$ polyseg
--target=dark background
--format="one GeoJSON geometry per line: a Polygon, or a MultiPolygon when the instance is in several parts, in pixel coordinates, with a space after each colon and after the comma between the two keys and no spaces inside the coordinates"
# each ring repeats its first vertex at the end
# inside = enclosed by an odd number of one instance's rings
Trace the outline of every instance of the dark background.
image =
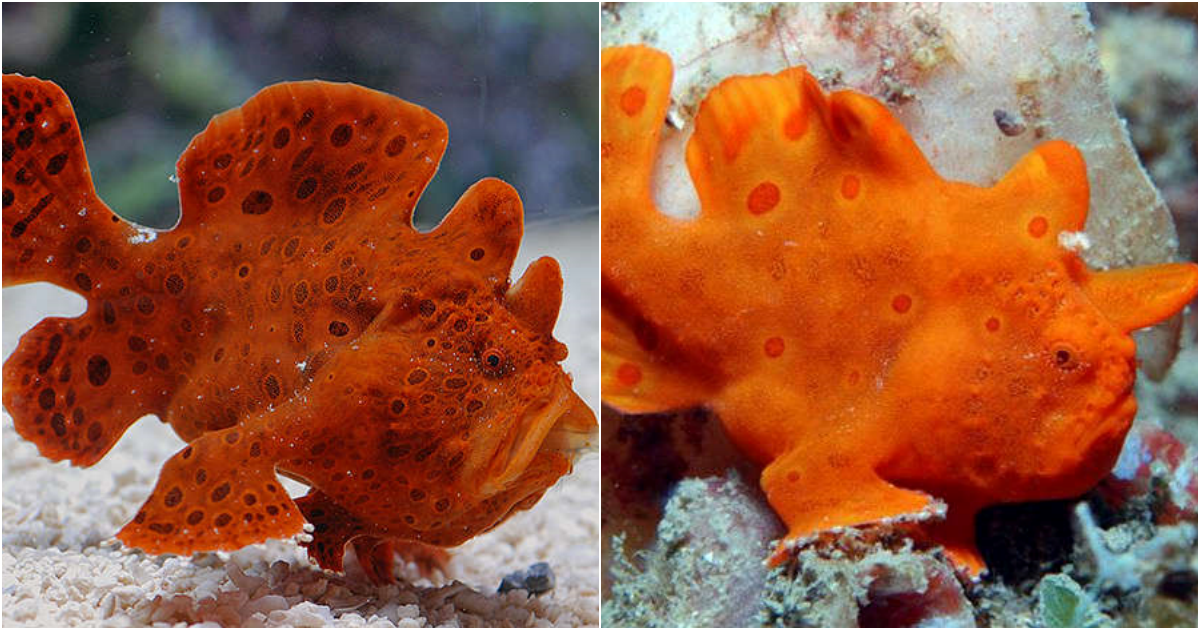
{"type": "Polygon", "coordinates": [[[448,123],[451,141],[438,173],[416,209],[418,226],[434,226],[468,186],[484,176],[497,176],[515,186],[524,200],[528,222],[598,211],[598,4],[79,4],[3,3],[3,70],[55,81],[67,92],[77,113],[98,193],[116,212],[142,224],[162,228],[173,226],[179,213],[176,186],[169,180],[179,154],[213,115],[240,105],[261,88],[279,81],[313,79],[353,82],[402,97],[430,109],[448,123]]]}

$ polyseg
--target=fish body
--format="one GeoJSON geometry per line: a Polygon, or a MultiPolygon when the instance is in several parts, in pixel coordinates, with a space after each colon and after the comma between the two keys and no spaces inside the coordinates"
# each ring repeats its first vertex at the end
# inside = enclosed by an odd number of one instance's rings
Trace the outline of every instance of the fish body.
{"type": "Polygon", "coordinates": [[[1094,485],[1111,469],[1137,408],[1131,391],[1136,369],[1131,330],[1158,322],[1183,308],[1196,294],[1196,266],[1179,263],[1099,273],[1057,242],[1059,233],[1083,230],[1088,204],[1086,166],[1077,149],[1063,141],[1046,142],[1027,155],[997,184],[988,189],[941,179],[884,104],[850,90],[827,94],[803,68],[724,80],[701,103],[685,158],[701,204],[698,217],[684,220],[658,212],[650,187],[671,83],[671,60],[644,46],[607,49],[602,56],[602,243],[604,402],[626,413],[654,413],[703,405],[716,413],[739,449],[764,468],[760,483],[795,543],[839,527],[923,519],[926,536],[975,574],[985,566],[974,544],[974,515],[985,505],[1076,496],[1094,485]]]}
{"type": "Polygon", "coordinates": [[[173,230],[155,231],[127,223],[105,206],[93,188],[77,123],[65,93],[51,82],[15,75],[4,75],[4,285],[45,280],[78,292],[88,300],[87,312],[76,318],[46,318],[27,334],[4,366],[4,403],[19,431],[49,458],[87,467],[100,459],[138,417],[155,413],[189,444],[167,462],[152,495],[117,538],[155,554],[224,549],[298,533],[306,520],[315,526],[308,553],[324,567],[340,570],[345,544],[353,542],[375,580],[390,581],[391,549],[402,546],[441,559],[437,549],[456,545],[533,505],[590,441],[596,421],[561,368],[567,349],[551,335],[561,304],[562,276],[553,258],[537,259],[513,287],[508,277],[522,234],[523,209],[516,191],[500,180],[486,178],[470,188],[436,229],[422,234],[411,226],[412,210],[446,150],[447,127],[436,115],[409,102],[354,85],[309,81],[268,86],[239,108],[219,115],[189,145],[176,166],[183,215],[173,230]],[[303,481],[311,491],[294,502],[282,488],[275,473],[303,481]]]}

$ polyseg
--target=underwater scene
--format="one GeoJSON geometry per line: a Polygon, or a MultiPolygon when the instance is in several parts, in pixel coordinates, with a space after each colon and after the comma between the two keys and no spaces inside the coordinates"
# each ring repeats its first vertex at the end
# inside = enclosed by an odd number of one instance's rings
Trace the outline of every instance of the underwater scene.
{"type": "Polygon", "coordinates": [[[599,541],[598,6],[589,4],[5,4],[3,8],[4,129],[3,622],[5,626],[596,626],[599,622],[599,541]]]}
{"type": "Polygon", "coordinates": [[[618,627],[1196,627],[1196,245],[1196,6],[1184,5],[775,3],[771,4],[604,3],[601,16],[602,626],[618,627]]]}

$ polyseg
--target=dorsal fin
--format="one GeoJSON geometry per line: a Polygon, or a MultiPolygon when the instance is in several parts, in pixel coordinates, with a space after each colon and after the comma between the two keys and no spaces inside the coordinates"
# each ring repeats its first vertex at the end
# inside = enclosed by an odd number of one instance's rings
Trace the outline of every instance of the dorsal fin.
{"type": "Polygon", "coordinates": [[[410,227],[414,205],[438,167],[449,137],[445,123],[430,111],[399,98],[351,84],[306,81],[275,84],[260,91],[243,105],[214,117],[206,129],[194,138],[177,163],[182,210],[179,228],[189,228],[201,222],[262,221],[266,225],[301,223],[334,226],[351,214],[376,213],[381,230],[410,227]]]}
{"type": "Polygon", "coordinates": [[[434,240],[436,249],[450,257],[449,264],[466,269],[494,285],[506,285],[523,233],[523,207],[519,195],[512,186],[496,178],[485,178],[471,186],[459,199],[438,226],[426,235],[434,240]]]}
{"type": "Polygon", "coordinates": [[[749,218],[779,208],[771,216],[797,217],[786,211],[789,207],[812,207],[813,196],[833,195],[836,189],[824,190],[817,183],[828,181],[841,182],[846,175],[855,178],[851,197],[857,195],[859,178],[878,176],[894,181],[914,181],[935,176],[929,163],[901,125],[883,105],[863,95],[845,90],[828,95],[805,69],[797,66],[773,75],[737,76],[721,82],[703,101],[695,119],[695,131],[687,146],[687,164],[700,198],[702,216],[749,218]]]}

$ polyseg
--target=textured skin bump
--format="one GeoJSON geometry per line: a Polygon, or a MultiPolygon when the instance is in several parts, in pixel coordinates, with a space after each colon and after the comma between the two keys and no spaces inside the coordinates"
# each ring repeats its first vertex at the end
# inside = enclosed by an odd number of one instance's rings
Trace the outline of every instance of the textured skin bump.
{"type": "Polygon", "coordinates": [[[659,51],[632,45],[602,53],[603,398],[606,403],[626,413],[649,413],[702,405],[716,412],[740,450],[765,467],[760,481],[771,504],[787,524],[792,541],[830,529],[928,513],[937,498],[948,506],[945,521],[927,522],[922,534],[976,574],[984,567],[974,543],[974,515],[986,504],[1077,496],[1111,470],[1133,416],[1134,345],[1129,330],[1156,322],[1180,310],[1196,293],[1196,267],[1185,263],[1098,273],[1058,245],[1058,233],[1083,228],[1088,202],[1086,166],[1077,149],[1062,141],[1047,142],[1029,153],[993,188],[942,180],[884,105],[853,91],[826,94],[804,69],[725,79],[702,101],[686,151],[687,165],[702,205],[698,217],[685,221],[660,214],[649,191],[669,94],[672,63],[659,51]],[[627,94],[645,94],[641,107],[627,107],[627,94]]]}
{"type": "Polygon", "coordinates": [[[514,287],[509,274],[523,231],[522,203],[511,185],[485,178],[467,190],[439,227],[425,234],[412,229],[412,211],[446,149],[448,129],[438,117],[415,104],[354,85],[312,81],[269,86],[237,109],[218,115],[190,144],[176,164],[183,215],[173,230],[151,231],[124,222],[100,201],[93,188],[77,123],[66,95],[53,83],[16,75],[4,75],[4,283],[49,281],[82,294],[89,302],[84,316],[44,320],[25,336],[4,367],[4,403],[19,431],[49,458],[86,466],[98,461],[137,417],[156,413],[189,444],[165,464],[154,492],[118,538],[154,554],[233,548],[299,532],[306,519],[317,529],[309,554],[325,568],[340,570],[346,544],[354,543],[372,579],[390,581],[392,549],[415,550],[432,564],[445,563],[444,551],[530,507],[570,466],[595,431],[595,420],[560,367],[567,349],[551,335],[563,296],[560,270],[552,259],[538,260],[514,287]],[[277,472],[310,485],[310,494],[295,502],[282,491],[277,472]]]}

